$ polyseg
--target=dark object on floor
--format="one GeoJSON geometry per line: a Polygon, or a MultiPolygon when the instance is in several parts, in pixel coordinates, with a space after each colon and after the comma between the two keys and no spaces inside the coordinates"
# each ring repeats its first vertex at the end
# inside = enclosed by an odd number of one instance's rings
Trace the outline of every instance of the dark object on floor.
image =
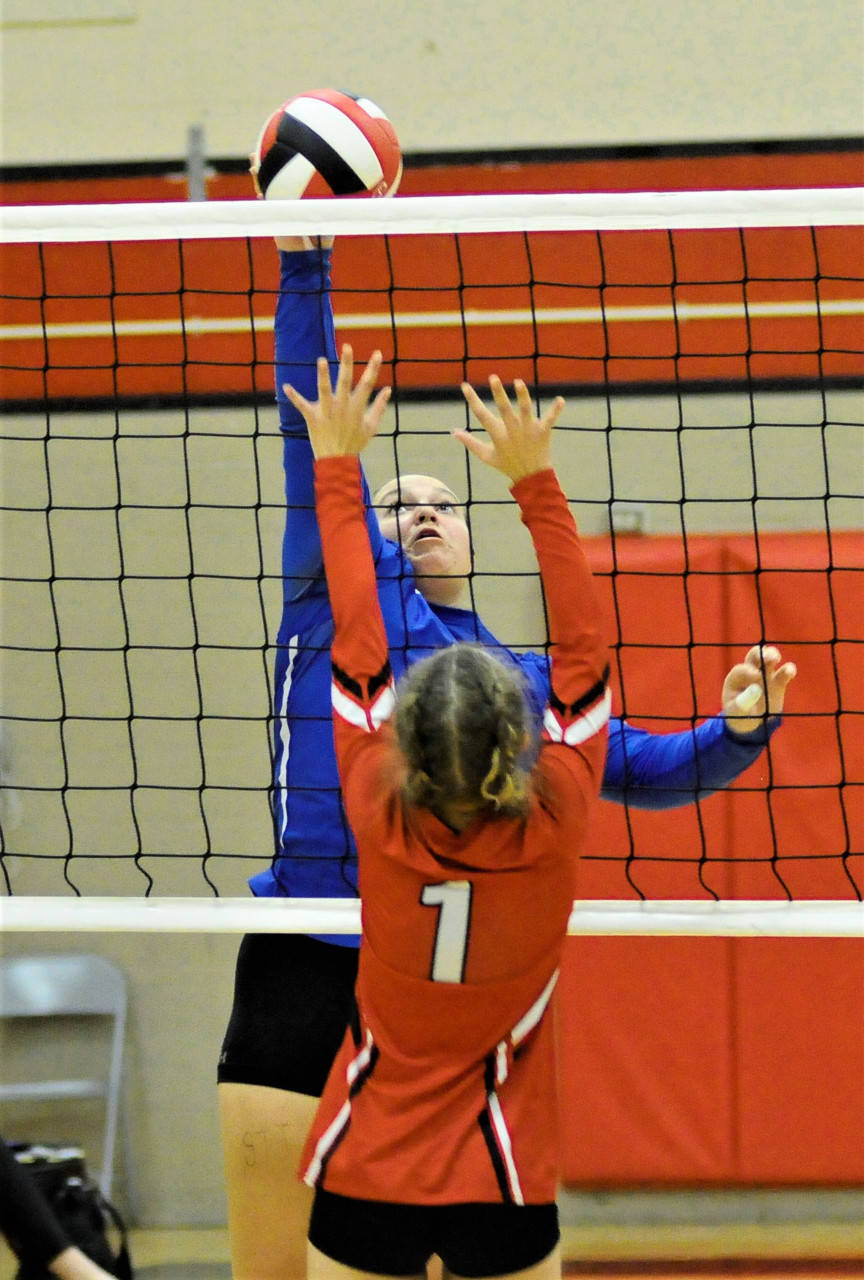
{"type": "MultiPolygon", "coordinates": [[[[116,1208],[104,1198],[98,1186],[88,1174],[83,1151],[73,1147],[66,1148],[44,1145],[9,1144],[20,1165],[26,1170],[71,1241],[88,1257],[120,1280],[134,1280],[128,1246],[126,1225],[116,1208]],[[108,1233],[116,1235],[120,1241],[115,1248],[108,1233]]],[[[52,1280],[49,1272],[23,1263],[16,1274],[16,1280],[52,1280]]]]}

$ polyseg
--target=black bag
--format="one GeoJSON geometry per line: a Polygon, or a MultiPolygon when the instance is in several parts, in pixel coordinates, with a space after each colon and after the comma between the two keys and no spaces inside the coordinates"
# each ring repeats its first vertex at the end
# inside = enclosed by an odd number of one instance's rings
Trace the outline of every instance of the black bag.
{"type": "MultiPolygon", "coordinates": [[[[119,1280],[133,1280],[126,1225],[116,1208],[105,1199],[98,1186],[88,1174],[83,1151],[73,1147],[55,1147],[43,1145],[9,1144],[19,1162],[28,1172],[69,1238],[85,1255],[119,1280]],[[117,1238],[116,1247],[112,1242],[112,1236],[117,1238]]],[[[48,1271],[21,1264],[14,1280],[53,1280],[48,1271]]]]}

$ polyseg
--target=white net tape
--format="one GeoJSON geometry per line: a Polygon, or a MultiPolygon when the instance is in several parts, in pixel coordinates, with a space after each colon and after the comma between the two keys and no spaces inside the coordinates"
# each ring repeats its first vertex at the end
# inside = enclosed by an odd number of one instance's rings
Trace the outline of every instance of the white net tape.
{"type": "Polygon", "coordinates": [[[801,226],[849,226],[864,222],[864,188],[624,193],[405,197],[393,200],[247,201],[82,205],[10,206],[1,211],[0,240],[10,243],[145,240],[289,235],[394,235],[480,232],[677,229],[801,226]]]}
{"type": "MultiPolygon", "coordinates": [[[[0,899],[0,928],[9,931],[119,931],[201,933],[266,933],[357,934],[360,930],[360,904],[357,900],[205,898],[164,898],[130,899],[103,897],[83,898],[15,897],[0,899]]],[[[786,902],[782,901],[587,901],[574,903],[567,931],[572,935],[644,935],[787,937],[793,936],[864,937],[864,903],[823,901],[786,902]]]]}

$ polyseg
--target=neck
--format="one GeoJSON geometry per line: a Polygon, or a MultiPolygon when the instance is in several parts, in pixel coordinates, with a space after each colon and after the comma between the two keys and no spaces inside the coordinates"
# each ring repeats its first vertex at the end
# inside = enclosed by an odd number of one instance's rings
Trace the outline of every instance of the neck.
{"type": "Polygon", "coordinates": [[[428,576],[424,577],[415,575],[415,586],[429,604],[456,607],[467,607],[463,599],[467,593],[467,578],[452,576],[428,576]]]}
{"type": "Polygon", "coordinates": [[[480,810],[476,803],[464,801],[462,802],[454,801],[435,807],[432,811],[439,820],[456,832],[461,833],[477,816],[480,810]]]}

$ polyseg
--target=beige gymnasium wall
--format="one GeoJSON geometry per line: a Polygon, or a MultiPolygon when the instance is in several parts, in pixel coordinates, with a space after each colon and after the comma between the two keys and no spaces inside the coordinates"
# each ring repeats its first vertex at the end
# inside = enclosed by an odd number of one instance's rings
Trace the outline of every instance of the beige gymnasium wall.
{"type": "MultiPolygon", "coordinates": [[[[626,0],[599,3],[483,4],[364,5],[326,0],[316,6],[154,0],[5,0],[2,22],[2,163],[159,159],[183,154],[189,124],[204,125],[210,155],[245,155],[264,112],[296,90],[330,83],[364,91],[386,105],[407,150],[844,136],[861,132],[862,25],[857,0],[815,7],[808,1],[645,5],[626,0]]],[[[225,1219],[213,1075],[230,1000],[236,938],[229,936],[4,934],[3,951],[94,950],[118,962],[126,972],[131,1000],[126,1082],[138,1220],[146,1224],[220,1223],[225,1219]]],[[[238,764],[255,792],[223,796],[212,816],[220,850],[250,859],[217,858],[220,892],[242,893],[245,875],[265,862],[269,849],[266,734],[260,723],[237,724],[231,717],[268,706],[265,667],[260,659],[226,664],[213,656],[201,691],[213,716],[224,721],[210,745],[214,770],[238,764]]],[[[763,395],[755,406],[764,493],[800,494],[800,502],[764,509],[764,527],[810,527],[824,514],[812,497],[822,458],[802,424],[822,420],[819,398],[763,395]]],[[[651,502],[678,490],[677,457],[665,428],[679,410],[660,396],[615,405],[616,424],[642,429],[618,433],[613,465],[619,490],[647,504],[653,531],[674,527],[671,509],[651,502]]],[[[526,537],[507,504],[479,509],[475,535],[481,568],[525,571],[525,579],[481,579],[478,599],[489,622],[528,644],[537,638],[539,614],[526,537]]],[[[690,495],[725,499],[748,481],[750,458],[744,435],[721,430],[755,412],[734,396],[691,397],[684,406],[690,495]]],[[[235,439],[236,414],[197,410],[195,428],[207,433],[191,472],[200,499],[249,491],[253,466],[249,439],[235,439]]],[[[142,491],[171,493],[177,461],[171,415],[123,417],[126,479],[142,491]]],[[[255,521],[228,507],[198,527],[193,554],[200,572],[212,563],[246,572],[257,556],[255,521]]],[[[558,460],[572,491],[601,500],[607,496],[607,466],[601,434],[562,436],[558,460]]],[[[113,485],[113,422],[70,414],[63,429],[98,437],[88,472],[65,477],[72,505],[113,485]]],[[[5,715],[51,705],[57,693],[50,664],[23,657],[1,672],[5,715]]],[[[68,571],[113,561],[113,530],[83,511],[68,516],[62,539],[68,571]]],[[[31,792],[19,808],[4,806],[19,848],[62,842],[62,815],[31,792]]],[[[185,557],[185,533],[164,522],[156,532],[143,523],[125,526],[124,554],[155,559],[166,574],[185,557]]],[[[235,634],[267,639],[255,591],[207,603],[214,645],[224,624],[235,634]]],[[[275,436],[262,443],[266,508],[261,525],[268,568],[278,566],[280,476],[275,436]]],[[[21,440],[3,458],[2,485],[39,496],[45,487],[38,447],[27,449],[28,421],[19,420],[21,440]]],[[[138,672],[140,698],[175,707],[188,696],[189,670],[178,660],[138,672]]],[[[74,764],[82,780],[123,769],[122,744],[95,732],[75,745],[74,764]]],[[[193,767],[190,742],[180,735],[136,744],[142,767],[174,777],[193,767]]],[[[109,662],[70,675],[71,698],[112,708],[125,694],[109,662]]],[[[35,523],[20,516],[3,524],[0,552],[5,562],[42,564],[46,552],[35,523]]],[[[32,779],[57,746],[20,726],[12,730],[13,782],[32,779]]],[[[47,1138],[76,1136],[79,1117],[52,1110],[19,1117],[16,1132],[47,1138]]],[[[94,851],[110,854],[123,839],[125,816],[94,801],[90,821],[94,851]]],[[[125,864],[105,861],[87,870],[87,892],[137,892],[138,879],[125,864]]],[[[95,599],[67,601],[67,624],[85,635],[112,625],[112,605],[95,599]]],[[[441,437],[434,459],[404,457],[407,469],[433,469],[463,488],[464,466],[454,444],[441,437]]],[[[39,588],[4,614],[6,637],[47,620],[47,595],[39,588]]],[[[838,424],[826,434],[830,470],[839,478],[859,462],[852,433],[838,424]]],[[[22,892],[62,892],[56,868],[15,866],[22,892]]],[[[748,511],[732,501],[710,505],[711,529],[747,528],[748,511]]],[[[454,407],[410,408],[404,425],[449,428],[454,407]]],[[[168,872],[171,893],[202,892],[200,871],[195,861],[168,872]]],[[[566,425],[603,425],[606,405],[590,400],[569,407],[566,425]]],[[[148,819],[189,833],[190,848],[198,837],[192,816],[157,806],[148,819]]],[[[142,598],[129,622],[152,633],[172,625],[142,598]]],[[[4,1038],[2,1058],[38,1062],[39,1042],[4,1038]]],[[[604,531],[605,510],[588,502],[576,508],[587,533],[604,531]]],[[[862,419],[839,392],[828,407],[835,423],[862,419]]],[[[841,528],[860,522],[860,510],[840,501],[831,516],[841,528]]],[[[504,498],[503,482],[483,475],[477,495],[504,498]]],[[[376,480],[390,468],[385,443],[369,462],[376,480]]],[[[0,1112],[0,1132],[12,1131],[11,1112],[0,1112]]],[[[695,505],[690,528],[709,528],[695,505]]],[[[271,590],[266,606],[272,623],[276,602],[271,590]]],[[[83,1137],[94,1133],[87,1113],[83,1137]]]]}
{"type": "Polygon", "coordinates": [[[861,132],[862,21],[857,0],[832,0],[818,7],[807,0],[717,0],[712,4],[670,0],[651,5],[632,0],[543,0],[527,7],[521,0],[477,0],[468,6],[450,0],[294,3],[273,4],[270,0],[189,0],[5,0],[2,7],[3,161],[9,163],[168,158],[184,153],[187,126],[203,124],[212,156],[246,155],[265,114],[292,92],[325,84],[353,88],[377,99],[394,118],[405,150],[841,136],[861,132]]]}

